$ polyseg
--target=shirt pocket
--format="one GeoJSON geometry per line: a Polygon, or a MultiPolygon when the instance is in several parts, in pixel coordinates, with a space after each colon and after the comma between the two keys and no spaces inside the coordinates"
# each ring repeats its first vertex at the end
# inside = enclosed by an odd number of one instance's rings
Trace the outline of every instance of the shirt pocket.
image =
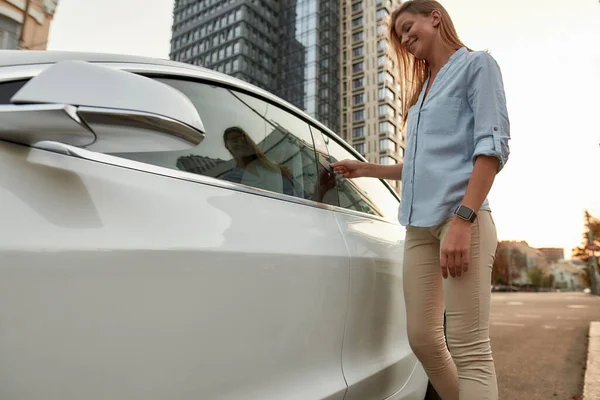
{"type": "Polygon", "coordinates": [[[444,98],[435,99],[423,110],[420,123],[420,130],[425,134],[434,134],[443,135],[454,134],[457,128],[458,118],[461,108],[462,100],[457,97],[442,97],[444,98]]]}

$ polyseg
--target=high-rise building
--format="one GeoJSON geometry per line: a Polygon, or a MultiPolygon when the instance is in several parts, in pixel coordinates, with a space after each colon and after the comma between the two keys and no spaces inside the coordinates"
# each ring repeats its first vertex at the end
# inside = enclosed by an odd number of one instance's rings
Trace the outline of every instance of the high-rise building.
{"type": "MultiPolygon", "coordinates": [[[[401,130],[401,114],[400,89],[394,61],[388,55],[388,43],[385,37],[388,20],[394,8],[400,4],[400,0],[364,0],[358,1],[342,0],[342,113],[341,117],[342,137],[371,162],[386,164],[396,164],[404,158],[405,140],[401,130]]],[[[389,181],[398,192],[401,186],[399,181],[389,181]]]]}
{"type": "Polygon", "coordinates": [[[339,71],[339,0],[175,0],[174,18],[170,57],[175,60],[207,67],[242,79],[273,93],[302,109],[334,130],[339,133],[339,71]]]}
{"type": "Polygon", "coordinates": [[[173,37],[171,43],[171,59],[202,66],[232,75],[265,89],[271,91],[276,87],[278,50],[278,3],[274,0],[249,1],[239,0],[176,0],[174,7],[173,37]]]}
{"type": "Polygon", "coordinates": [[[0,0],[0,49],[12,49],[45,50],[47,46],[50,26],[59,0],[40,0],[36,1],[16,0],[0,0]]]}
{"type": "Polygon", "coordinates": [[[339,116],[340,108],[340,0],[280,0],[281,7],[282,37],[279,75],[281,79],[274,93],[302,109],[337,133],[340,132],[339,116]]]}

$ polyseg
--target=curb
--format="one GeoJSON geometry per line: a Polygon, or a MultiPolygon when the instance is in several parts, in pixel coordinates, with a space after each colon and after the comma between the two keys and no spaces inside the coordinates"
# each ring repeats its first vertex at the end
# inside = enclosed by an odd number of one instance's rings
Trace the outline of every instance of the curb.
{"type": "Polygon", "coordinates": [[[594,321],[590,323],[588,348],[586,372],[585,374],[584,383],[583,400],[593,400],[600,399],[600,321],[594,321]]]}

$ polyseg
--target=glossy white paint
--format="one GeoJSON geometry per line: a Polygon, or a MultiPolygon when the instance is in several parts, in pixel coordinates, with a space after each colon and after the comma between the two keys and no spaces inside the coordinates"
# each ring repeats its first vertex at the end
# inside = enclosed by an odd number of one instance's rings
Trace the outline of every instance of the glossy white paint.
{"type": "Polygon", "coordinates": [[[347,250],[331,211],[166,177],[0,142],[0,221],[0,359],[0,399],[166,399],[342,399],[346,388],[340,365],[349,275],[347,250]]]}
{"type": "Polygon", "coordinates": [[[407,383],[417,362],[416,358],[409,347],[406,330],[406,313],[403,296],[402,281],[402,266],[405,230],[400,225],[376,220],[365,217],[342,214],[335,214],[351,254],[351,263],[348,313],[344,343],[343,362],[344,373],[349,387],[346,399],[350,400],[385,399],[398,393],[407,383]]]}

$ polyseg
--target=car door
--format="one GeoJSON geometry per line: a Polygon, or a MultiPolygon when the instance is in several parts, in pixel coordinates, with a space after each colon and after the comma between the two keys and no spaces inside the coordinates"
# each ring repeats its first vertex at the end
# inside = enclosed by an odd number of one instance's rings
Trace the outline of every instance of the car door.
{"type": "Polygon", "coordinates": [[[333,212],[317,204],[319,192],[315,155],[309,125],[277,106],[236,90],[199,82],[161,79],[186,94],[197,107],[206,128],[206,139],[191,151],[118,152],[119,142],[110,144],[111,154],[103,153],[101,146],[59,153],[0,141],[0,284],[0,398],[5,399],[261,399],[342,399],[346,391],[341,362],[349,279],[349,255],[333,212]]]}
{"type": "MultiPolygon", "coordinates": [[[[396,220],[399,203],[397,199],[381,181],[371,178],[345,179],[338,175],[339,207],[345,211],[335,212],[351,256],[349,300],[343,351],[343,370],[349,388],[345,399],[368,400],[423,398],[426,379],[422,372],[416,385],[407,385],[417,365],[417,360],[409,346],[406,329],[406,319],[402,283],[402,267],[405,230],[396,220]]],[[[340,144],[324,135],[323,139],[326,143],[332,162],[357,158],[340,144]]]]}

